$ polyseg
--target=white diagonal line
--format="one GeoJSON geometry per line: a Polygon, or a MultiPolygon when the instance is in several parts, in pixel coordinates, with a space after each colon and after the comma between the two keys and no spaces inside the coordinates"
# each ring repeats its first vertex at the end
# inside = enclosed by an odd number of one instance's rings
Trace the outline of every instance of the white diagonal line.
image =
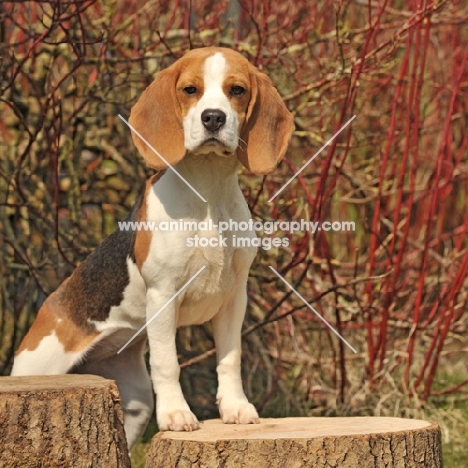
{"type": "Polygon", "coordinates": [[[356,349],[341,335],[313,308],[302,296],[299,292],[295,290],[293,286],[287,282],[287,280],[283,277],[271,266],[268,267],[289,287],[302,301],[303,301],[305,305],[311,309],[324,324],[344,342],[354,353],[357,353],[356,349]]]}
{"type": "Polygon", "coordinates": [[[140,328],[134,335],[117,353],[118,354],[124,350],[153,320],[159,315],[159,313],[163,311],[167,305],[171,303],[200,273],[200,272],[207,267],[202,266],[194,276],[178,291],[152,316],[150,320],[147,321],[145,325],[140,328]]]}
{"type": "Polygon", "coordinates": [[[169,163],[142,135],[124,118],[119,113],[118,116],[134,133],[138,135],[141,140],[167,165],[178,177],[186,183],[189,188],[191,188],[194,193],[201,199],[205,202],[207,202],[203,196],[169,163]]]}
{"type": "Polygon", "coordinates": [[[332,142],[335,137],[345,128],[351,123],[351,121],[355,119],[356,115],[352,115],[354,116],[348,120],[341,129],[336,132],[311,158],[289,179],[287,183],[282,186],[276,193],[276,194],[267,201],[270,202],[275,198],[295,179],[307,166],[310,162],[314,160],[316,156],[318,156],[329,143],[332,142]]]}

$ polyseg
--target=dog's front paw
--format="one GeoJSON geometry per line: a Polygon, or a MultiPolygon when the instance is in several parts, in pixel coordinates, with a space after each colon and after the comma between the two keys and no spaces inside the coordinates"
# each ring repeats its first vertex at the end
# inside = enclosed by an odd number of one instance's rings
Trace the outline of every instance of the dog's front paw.
{"type": "Polygon", "coordinates": [[[225,404],[221,403],[219,409],[221,418],[224,423],[229,424],[255,424],[260,423],[259,417],[257,412],[255,408],[251,403],[242,401],[235,404],[231,403],[229,404],[225,404]]]}
{"type": "Polygon", "coordinates": [[[158,411],[157,418],[158,426],[161,431],[190,431],[194,430],[199,429],[199,423],[195,415],[188,409],[176,409],[171,411],[158,411]]]}

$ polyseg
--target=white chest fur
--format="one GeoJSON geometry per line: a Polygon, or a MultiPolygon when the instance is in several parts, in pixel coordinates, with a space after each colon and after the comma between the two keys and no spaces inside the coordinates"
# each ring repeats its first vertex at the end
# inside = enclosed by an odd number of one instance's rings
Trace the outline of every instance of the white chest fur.
{"type": "Polygon", "coordinates": [[[148,287],[163,288],[176,294],[202,267],[204,268],[177,299],[178,309],[178,326],[206,322],[217,312],[235,284],[237,275],[246,275],[256,253],[256,247],[237,247],[234,242],[234,237],[254,238],[255,232],[232,229],[221,233],[218,226],[221,221],[237,223],[248,222],[250,218],[250,213],[242,193],[238,185],[237,174],[238,163],[234,160],[228,161],[214,154],[195,158],[187,157],[174,168],[205,198],[206,202],[200,199],[186,183],[170,170],[157,182],[153,185],[147,196],[147,219],[159,228],[153,232],[148,257],[142,268],[142,274],[148,287]]]}

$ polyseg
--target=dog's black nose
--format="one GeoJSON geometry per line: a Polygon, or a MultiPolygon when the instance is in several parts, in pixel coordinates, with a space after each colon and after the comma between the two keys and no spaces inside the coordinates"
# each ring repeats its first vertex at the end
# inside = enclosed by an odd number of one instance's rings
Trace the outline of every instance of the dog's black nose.
{"type": "Polygon", "coordinates": [[[207,109],[202,112],[201,117],[202,122],[204,126],[207,130],[211,132],[215,132],[219,130],[226,122],[226,115],[223,111],[214,109],[207,109]]]}

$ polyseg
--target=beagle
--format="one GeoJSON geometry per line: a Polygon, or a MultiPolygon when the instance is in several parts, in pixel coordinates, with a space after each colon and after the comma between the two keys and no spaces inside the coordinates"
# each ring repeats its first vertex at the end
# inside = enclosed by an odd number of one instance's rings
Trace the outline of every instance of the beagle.
{"type": "Polygon", "coordinates": [[[96,374],[116,381],[121,395],[127,441],[130,449],[142,434],[153,411],[155,392],[157,421],[160,430],[189,431],[199,428],[199,424],[184,398],[179,381],[180,370],[175,343],[176,328],[212,320],[217,356],[218,391],[217,402],[221,418],[226,423],[259,423],[257,411],[244,394],[241,379],[241,328],[246,309],[248,272],[256,253],[255,246],[237,247],[231,242],[236,234],[253,239],[256,233],[231,230],[226,234],[228,242],[203,248],[187,241],[195,236],[219,238],[217,224],[222,221],[248,222],[250,218],[248,207],[238,184],[238,170],[241,163],[255,174],[266,174],[273,171],[285,153],[294,128],[293,119],[268,77],[260,72],[238,53],[228,49],[211,47],[193,50],[157,75],[132,109],[130,119],[134,143],[149,166],[159,172],[149,179],[143,192],[126,220],[138,222],[192,221],[190,230],[117,230],[102,243],[44,303],[15,356],[12,375],[62,374],[69,373],[96,374]],[[144,356],[147,339],[150,351],[151,379],[146,371],[144,356]],[[200,230],[197,223],[209,222],[210,230],[200,230]],[[150,320],[148,326],[127,345],[129,341],[150,320]]]}

